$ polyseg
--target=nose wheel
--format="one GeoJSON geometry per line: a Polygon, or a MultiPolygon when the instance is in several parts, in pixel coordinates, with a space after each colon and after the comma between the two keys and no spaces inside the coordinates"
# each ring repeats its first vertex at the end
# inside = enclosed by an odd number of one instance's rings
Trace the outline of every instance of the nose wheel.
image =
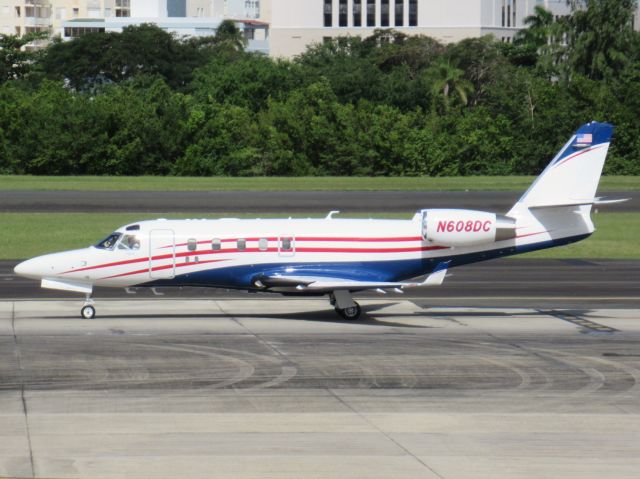
{"type": "Polygon", "coordinates": [[[81,317],[84,319],[92,319],[94,318],[96,313],[95,308],[91,305],[86,305],[81,308],[81,317]]]}
{"type": "Polygon", "coordinates": [[[83,306],[80,311],[82,320],[83,319],[92,319],[95,317],[96,313],[95,307],[93,305],[93,300],[89,297],[91,296],[87,295],[85,302],[83,306]]]}

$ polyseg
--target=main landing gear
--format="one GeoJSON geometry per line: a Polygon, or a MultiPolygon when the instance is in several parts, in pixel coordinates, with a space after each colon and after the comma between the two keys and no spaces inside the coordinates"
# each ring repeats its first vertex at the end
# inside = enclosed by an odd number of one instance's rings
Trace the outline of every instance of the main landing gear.
{"type": "Polygon", "coordinates": [[[335,308],[337,314],[344,319],[349,320],[358,320],[361,314],[361,308],[359,304],[353,300],[350,292],[345,290],[337,290],[330,294],[329,297],[331,305],[335,308]]]}
{"type": "Polygon", "coordinates": [[[89,294],[87,294],[85,301],[81,309],[80,315],[82,319],[93,319],[96,314],[95,306],[94,308],[93,303],[94,303],[89,294]]]}

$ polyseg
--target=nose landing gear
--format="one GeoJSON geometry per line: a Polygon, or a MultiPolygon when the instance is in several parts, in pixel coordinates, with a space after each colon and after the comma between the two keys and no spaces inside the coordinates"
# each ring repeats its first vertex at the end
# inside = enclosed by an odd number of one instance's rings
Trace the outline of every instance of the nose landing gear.
{"type": "Polygon", "coordinates": [[[93,305],[93,301],[88,293],[85,300],[80,313],[82,319],[92,319],[95,317],[96,313],[95,307],[93,305]]]}

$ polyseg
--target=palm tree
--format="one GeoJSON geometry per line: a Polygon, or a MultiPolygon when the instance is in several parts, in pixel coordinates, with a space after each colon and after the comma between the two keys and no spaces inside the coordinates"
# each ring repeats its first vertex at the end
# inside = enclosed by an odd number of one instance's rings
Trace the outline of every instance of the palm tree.
{"type": "Polygon", "coordinates": [[[471,82],[464,77],[464,71],[451,65],[448,60],[441,59],[426,70],[425,75],[427,82],[430,83],[430,90],[432,97],[432,106],[434,113],[441,104],[444,110],[448,112],[452,98],[457,98],[463,106],[468,104],[468,95],[474,92],[474,88],[471,82]]]}
{"type": "Polygon", "coordinates": [[[527,16],[524,20],[524,24],[528,27],[518,32],[515,39],[516,43],[528,45],[532,45],[539,49],[548,43],[552,32],[552,26],[554,22],[554,17],[552,13],[541,6],[535,6],[533,15],[527,16]]]}
{"type": "Polygon", "coordinates": [[[231,46],[237,50],[243,50],[246,43],[245,37],[242,31],[237,27],[235,21],[227,19],[222,21],[216,30],[215,39],[215,44],[226,44],[231,46]]]}

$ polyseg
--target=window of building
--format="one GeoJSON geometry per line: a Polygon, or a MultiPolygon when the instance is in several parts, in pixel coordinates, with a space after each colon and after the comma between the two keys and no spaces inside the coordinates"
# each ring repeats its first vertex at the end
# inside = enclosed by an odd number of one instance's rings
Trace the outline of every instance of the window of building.
{"type": "Polygon", "coordinates": [[[403,26],[404,24],[404,2],[402,1],[396,0],[395,7],[395,26],[403,26]]]}
{"type": "Polygon", "coordinates": [[[35,17],[35,7],[33,6],[26,6],[25,9],[25,17],[35,17]]]}
{"type": "Polygon", "coordinates": [[[237,249],[240,251],[242,251],[246,249],[246,240],[244,239],[238,239],[237,242],[237,249]]]}
{"type": "Polygon", "coordinates": [[[376,16],[375,9],[376,11],[375,0],[367,0],[367,26],[371,27],[376,25],[375,18],[376,16]]]}
{"type": "Polygon", "coordinates": [[[353,0],[353,26],[356,27],[360,27],[362,24],[362,0],[353,0]]]}
{"type": "Polygon", "coordinates": [[[418,1],[416,0],[409,0],[409,26],[417,26],[418,24],[418,1]]]}
{"type": "Polygon", "coordinates": [[[130,17],[130,0],[116,0],[115,5],[115,16],[118,17],[130,17]]]}
{"type": "Polygon", "coordinates": [[[221,250],[221,240],[218,238],[213,238],[211,244],[211,248],[213,251],[217,251],[221,250]]]}
{"type": "Polygon", "coordinates": [[[342,27],[347,27],[348,23],[348,9],[347,0],[339,0],[339,26],[342,27]]]}
{"type": "Polygon", "coordinates": [[[332,25],[332,8],[333,10],[332,0],[324,0],[324,26],[327,27],[331,27],[332,25]]]}
{"type": "Polygon", "coordinates": [[[188,238],[187,247],[188,251],[195,251],[197,248],[197,240],[193,238],[189,239],[188,238]]]}
{"type": "Polygon", "coordinates": [[[21,30],[20,26],[16,26],[15,29],[15,34],[16,36],[20,36],[21,34],[21,30]]]}
{"type": "Polygon", "coordinates": [[[512,26],[515,27],[516,25],[516,0],[513,0],[513,4],[512,9],[513,9],[512,14],[512,26]]]}
{"type": "Polygon", "coordinates": [[[21,17],[21,7],[19,6],[15,6],[15,16],[17,17],[21,17]]]}
{"type": "Polygon", "coordinates": [[[70,38],[76,38],[87,34],[94,33],[104,33],[106,28],[100,27],[102,28],[92,27],[64,27],[64,36],[70,38]]]}
{"type": "Polygon", "coordinates": [[[258,246],[260,251],[267,251],[268,249],[268,239],[264,238],[260,238],[262,239],[259,239],[259,244],[258,246]]]}
{"type": "Polygon", "coordinates": [[[79,8],[73,8],[72,12],[73,12],[72,14],[74,18],[77,18],[79,15],[79,8]]]}
{"type": "Polygon", "coordinates": [[[32,27],[34,26],[26,26],[25,29],[25,34],[33,33],[38,32],[47,31],[49,30],[48,27],[38,26],[32,27]]]}
{"type": "Polygon", "coordinates": [[[505,16],[506,6],[506,0],[502,0],[501,13],[501,26],[504,27],[506,26],[506,20],[505,16]]]}
{"type": "Polygon", "coordinates": [[[384,27],[388,27],[389,25],[390,12],[389,11],[389,0],[382,0],[381,3],[381,26],[384,27]]]}

